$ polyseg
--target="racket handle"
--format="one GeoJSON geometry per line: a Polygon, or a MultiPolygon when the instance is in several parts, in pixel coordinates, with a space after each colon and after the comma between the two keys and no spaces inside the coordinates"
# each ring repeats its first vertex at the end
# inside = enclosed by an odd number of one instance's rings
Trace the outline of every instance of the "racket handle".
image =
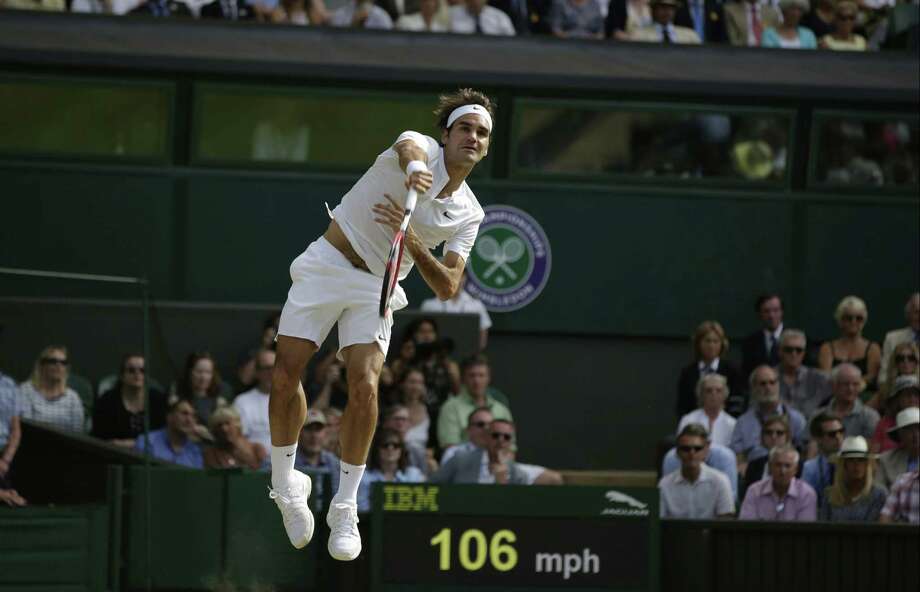
{"type": "Polygon", "coordinates": [[[408,191],[405,206],[404,205],[405,211],[404,217],[400,226],[400,231],[405,231],[407,228],[411,214],[416,205],[417,199],[417,190],[410,188],[408,191]]]}

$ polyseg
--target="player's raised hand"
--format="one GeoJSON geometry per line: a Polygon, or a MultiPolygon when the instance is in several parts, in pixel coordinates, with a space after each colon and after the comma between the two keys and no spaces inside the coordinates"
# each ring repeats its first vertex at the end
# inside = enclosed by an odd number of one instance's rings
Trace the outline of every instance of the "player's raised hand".
{"type": "Polygon", "coordinates": [[[422,171],[416,171],[409,175],[407,177],[405,184],[407,189],[413,188],[420,194],[426,193],[431,188],[433,181],[433,176],[431,172],[427,170],[422,171]]]}

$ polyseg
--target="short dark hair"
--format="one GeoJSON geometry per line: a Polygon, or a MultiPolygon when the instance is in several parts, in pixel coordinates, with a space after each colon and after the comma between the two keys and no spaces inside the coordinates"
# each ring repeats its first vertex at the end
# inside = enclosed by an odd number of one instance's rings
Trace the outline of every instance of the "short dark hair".
{"type": "Polygon", "coordinates": [[[698,423],[688,423],[680,432],[677,437],[678,441],[682,437],[686,436],[699,437],[703,439],[704,441],[709,442],[709,433],[703,425],[698,423]]]}
{"type": "Polygon", "coordinates": [[[134,352],[128,352],[122,356],[120,367],[120,373],[124,373],[128,360],[132,358],[142,358],[145,362],[145,368],[146,366],[146,359],[142,353],[134,352]]]}
{"type": "Polygon", "coordinates": [[[459,107],[470,104],[478,104],[485,108],[489,113],[493,120],[495,119],[495,110],[496,104],[490,97],[479,91],[469,88],[460,88],[456,92],[439,96],[438,104],[434,112],[437,122],[438,127],[443,130],[448,129],[447,122],[450,114],[459,107]]]}
{"type": "Polygon", "coordinates": [[[767,301],[775,298],[779,300],[781,309],[785,307],[782,298],[778,293],[774,292],[768,292],[762,294],[757,297],[754,308],[755,312],[759,313],[762,305],[767,301]]]}
{"type": "Polygon", "coordinates": [[[835,414],[826,411],[820,413],[814,417],[812,419],[809,425],[809,430],[812,437],[817,438],[823,437],[823,433],[822,424],[832,421],[838,422],[843,425],[841,418],[835,414]]]}
{"type": "Polygon", "coordinates": [[[472,421],[472,418],[478,413],[483,412],[487,412],[492,414],[491,408],[484,406],[479,406],[472,411],[468,414],[467,421],[466,425],[469,426],[472,421]]]}
{"type": "Polygon", "coordinates": [[[474,354],[464,359],[461,364],[461,375],[465,374],[468,369],[477,366],[483,365],[489,367],[490,365],[488,359],[485,355],[480,353],[481,354],[474,354]]]}

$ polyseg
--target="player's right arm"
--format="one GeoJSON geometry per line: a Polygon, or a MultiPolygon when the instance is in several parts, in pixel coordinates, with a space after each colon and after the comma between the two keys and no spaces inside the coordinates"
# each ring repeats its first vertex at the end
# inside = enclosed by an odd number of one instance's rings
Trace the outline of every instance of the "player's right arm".
{"type": "Polygon", "coordinates": [[[399,158],[399,169],[407,172],[406,188],[413,187],[420,193],[425,193],[430,189],[433,182],[433,177],[431,172],[427,169],[428,161],[428,156],[425,150],[410,139],[404,139],[393,146],[399,158]],[[410,163],[421,163],[413,165],[412,171],[408,170],[410,163]]]}

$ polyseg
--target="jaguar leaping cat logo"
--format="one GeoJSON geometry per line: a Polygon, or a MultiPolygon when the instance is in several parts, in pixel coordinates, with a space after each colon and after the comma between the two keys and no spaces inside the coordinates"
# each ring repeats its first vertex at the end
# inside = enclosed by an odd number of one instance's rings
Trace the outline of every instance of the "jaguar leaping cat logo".
{"type": "Polygon", "coordinates": [[[620,503],[625,504],[633,508],[642,510],[647,509],[648,506],[632,497],[618,491],[610,490],[605,493],[606,500],[612,503],[620,503]]]}

